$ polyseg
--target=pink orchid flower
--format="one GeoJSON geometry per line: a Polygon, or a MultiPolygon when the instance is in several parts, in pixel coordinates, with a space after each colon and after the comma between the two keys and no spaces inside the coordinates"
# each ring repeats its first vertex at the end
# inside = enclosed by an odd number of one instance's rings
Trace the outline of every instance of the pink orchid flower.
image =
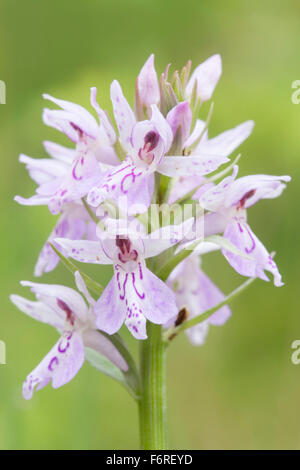
{"type": "Polygon", "coordinates": [[[205,217],[205,234],[224,232],[224,236],[241,251],[248,256],[244,258],[223,248],[222,252],[230,264],[236,271],[242,275],[250,277],[258,277],[267,281],[269,280],[264,271],[266,270],[272,273],[274,277],[274,283],[277,287],[282,285],[281,276],[275,263],[270,255],[262,243],[252,231],[247,222],[247,218],[246,209],[253,205],[261,199],[268,199],[275,198],[281,195],[286,186],[283,182],[289,182],[291,178],[287,176],[251,175],[236,179],[238,171],[238,166],[236,165],[231,176],[229,176],[223,180],[216,186],[207,190],[200,198],[199,202],[205,210],[210,211],[205,217]]]}
{"type": "Polygon", "coordinates": [[[113,147],[116,137],[114,129],[105,113],[96,102],[96,88],[91,88],[91,103],[100,118],[100,125],[92,115],[82,107],[76,104],[44,95],[45,98],[50,100],[63,109],[57,110],[44,109],[43,119],[46,124],[66,134],[72,142],[76,144],[76,150],[63,147],[57,144],[46,142],[44,147],[53,159],[34,159],[21,155],[20,161],[26,164],[30,174],[39,185],[34,196],[28,199],[17,196],[16,201],[25,205],[48,205],[50,211],[54,214],[60,213],[64,203],[75,201],[87,195],[88,191],[101,180],[104,172],[103,164],[115,165],[118,161],[113,147]]]}
{"type": "Polygon", "coordinates": [[[182,240],[190,231],[193,224],[193,217],[181,224],[172,226],[166,226],[148,235],[140,232],[132,233],[128,230],[119,230],[104,232],[99,241],[76,241],[64,239],[55,239],[56,243],[62,247],[69,256],[81,262],[100,264],[112,264],[114,268],[114,275],[96,304],[95,311],[97,317],[96,322],[97,327],[107,333],[112,334],[119,330],[124,322],[133,335],[138,339],[147,339],[146,328],[146,319],[157,324],[163,324],[176,315],[177,311],[174,294],[171,289],[147,268],[145,260],[155,256],[182,240]]]}
{"type": "Polygon", "coordinates": [[[79,272],[76,272],[75,277],[78,290],[82,292],[88,304],[78,292],[68,287],[57,285],[38,284],[26,281],[21,282],[22,286],[29,286],[38,300],[32,301],[17,295],[11,295],[11,301],[23,312],[37,320],[55,327],[61,333],[61,337],[55,345],[36,368],[29,374],[23,386],[23,395],[26,400],[32,398],[34,389],[39,390],[52,381],[53,388],[58,388],[69,382],[77,373],[83,365],[85,358],[85,347],[89,347],[104,355],[121,370],[128,371],[128,365],[118,351],[107,338],[96,330],[94,309],[96,304],[88,292],[79,272]]]}
{"type": "MultiPolygon", "coordinates": [[[[189,318],[193,318],[200,315],[207,310],[215,306],[225,298],[224,294],[220,290],[200,268],[200,256],[192,254],[177,266],[170,275],[168,281],[168,285],[174,289],[177,305],[179,310],[184,307],[188,310],[189,318]]],[[[186,331],[191,343],[197,346],[202,345],[205,341],[210,325],[222,325],[231,317],[231,312],[228,306],[223,306],[206,320],[191,328],[186,331]]]]}
{"type": "MultiPolygon", "coordinates": [[[[170,177],[194,175],[205,175],[215,170],[222,164],[227,162],[228,158],[223,156],[209,153],[199,154],[192,156],[166,156],[171,146],[174,137],[171,126],[161,113],[156,105],[151,106],[152,113],[150,120],[137,122],[134,114],[122,92],[119,83],[115,80],[111,87],[111,97],[114,113],[120,136],[120,140],[127,154],[126,159],[103,179],[101,184],[89,191],[88,200],[89,204],[96,207],[107,198],[112,197],[117,198],[125,195],[128,199],[128,207],[134,202],[143,204],[146,211],[151,202],[154,188],[154,173],[156,172],[170,177]]],[[[174,113],[181,112],[181,108],[176,109],[169,119],[171,124],[177,121],[174,113]]]]}

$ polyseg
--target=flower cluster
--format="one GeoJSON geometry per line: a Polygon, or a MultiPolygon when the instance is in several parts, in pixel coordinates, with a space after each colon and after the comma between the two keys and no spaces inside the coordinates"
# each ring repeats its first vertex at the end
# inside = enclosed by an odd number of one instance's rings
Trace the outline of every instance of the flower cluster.
{"type": "MultiPolygon", "coordinates": [[[[85,347],[95,349],[125,374],[129,366],[113,339],[124,323],[135,338],[144,341],[147,337],[147,321],[170,328],[189,318],[194,318],[221,302],[226,297],[200,268],[200,255],[219,249],[233,269],[243,276],[268,280],[266,270],[273,275],[275,286],[282,286],[281,276],[272,257],[247,223],[247,209],[261,199],[275,198],[281,194],[290,176],[253,175],[238,177],[237,159],[231,163],[229,157],[252,132],[253,122],[247,121],[212,138],[207,135],[212,112],[211,107],[206,121],[200,119],[203,103],[210,100],[221,75],[221,58],[216,54],[201,64],[191,73],[191,62],[170,77],[169,65],[158,80],[152,54],[142,68],[136,81],[134,110],[129,104],[117,80],[112,81],[110,92],[116,128],[105,110],[97,103],[97,88],[91,88],[90,102],[97,118],[81,106],[44,94],[44,98],[56,105],[56,109],[44,109],[43,122],[65,134],[73,144],[73,148],[67,148],[52,142],[43,142],[49,158],[34,159],[22,154],[20,159],[37,185],[35,194],[27,199],[16,195],[16,201],[24,205],[47,205],[52,215],[60,215],[38,258],[34,272],[36,276],[52,271],[61,259],[68,261],[113,265],[113,277],[95,300],[91,295],[86,282],[87,276],[75,265],[76,291],[64,286],[22,282],[23,286],[29,286],[37,299],[33,301],[14,295],[10,298],[19,309],[37,320],[50,324],[59,330],[62,337],[24,382],[24,398],[31,398],[35,386],[41,388],[51,381],[54,388],[70,381],[81,367],[85,358],[85,347]],[[159,216],[153,220],[152,205],[169,209],[167,222],[159,216]],[[200,235],[195,228],[199,223],[203,229],[200,235]],[[185,312],[184,318],[178,314],[183,308],[185,312]],[[178,212],[170,217],[175,205],[178,212]],[[193,208],[192,214],[186,207],[193,208]]],[[[228,305],[224,305],[204,321],[187,330],[188,337],[196,346],[203,343],[210,325],[222,325],[232,315],[228,305]]]]}

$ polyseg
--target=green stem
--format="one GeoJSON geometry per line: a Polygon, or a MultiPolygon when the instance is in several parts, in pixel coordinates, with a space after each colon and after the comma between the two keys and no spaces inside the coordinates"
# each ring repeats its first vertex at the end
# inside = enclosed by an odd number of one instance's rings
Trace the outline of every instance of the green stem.
{"type": "Polygon", "coordinates": [[[140,433],[141,449],[148,450],[163,450],[167,449],[166,411],[166,346],[162,339],[162,327],[148,322],[147,329],[148,339],[140,342],[141,391],[141,398],[139,402],[140,433]]]}

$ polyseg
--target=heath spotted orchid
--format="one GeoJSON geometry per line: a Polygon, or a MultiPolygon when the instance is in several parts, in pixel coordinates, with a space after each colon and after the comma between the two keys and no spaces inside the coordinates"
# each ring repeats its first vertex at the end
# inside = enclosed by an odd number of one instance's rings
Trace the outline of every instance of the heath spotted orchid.
{"type": "Polygon", "coordinates": [[[210,326],[226,324],[232,314],[228,303],[256,279],[269,280],[266,271],[273,275],[275,287],[284,284],[274,259],[247,223],[247,210],[261,199],[273,199],[281,195],[291,177],[256,174],[237,178],[239,155],[231,163],[229,158],[252,133],[254,124],[251,119],[238,125],[231,123],[226,131],[211,138],[212,104],[205,121],[202,104],[210,99],[223,71],[220,55],[214,55],[201,64],[191,73],[191,61],[169,78],[170,64],[158,78],[152,53],[136,78],[134,107],[129,104],[118,81],[113,79],[110,90],[113,113],[112,120],[96,99],[98,89],[91,87],[91,104],[96,117],[78,104],[43,95],[60,109],[44,109],[43,122],[66,135],[73,144],[72,149],[47,141],[43,144],[50,158],[34,159],[22,153],[20,159],[37,185],[36,194],[27,199],[17,196],[15,201],[28,206],[48,205],[51,213],[59,217],[40,254],[34,270],[36,277],[53,271],[59,261],[75,276],[76,290],[62,285],[40,284],[26,281],[21,284],[30,288],[37,300],[31,301],[17,295],[10,296],[12,301],[21,311],[35,319],[53,326],[59,331],[60,337],[57,343],[27,378],[22,388],[25,399],[32,398],[34,389],[41,389],[51,381],[54,389],[64,385],[75,376],[86,360],[98,370],[120,382],[139,403],[142,448],[165,449],[165,349],[184,330],[194,346],[204,344],[210,326]],[[226,296],[205,273],[200,265],[202,256],[219,249],[235,271],[248,279],[226,296]],[[123,324],[139,342],[140,368],[126,344],[123,324]],[[85,270],[94,264],[95,279],[81,269],[82,262],[85,270]],[[104,265],[112,266],[112,277],[108,280],[104,265]],[[107,279],[104,286],[99,280],[107,279]]]}

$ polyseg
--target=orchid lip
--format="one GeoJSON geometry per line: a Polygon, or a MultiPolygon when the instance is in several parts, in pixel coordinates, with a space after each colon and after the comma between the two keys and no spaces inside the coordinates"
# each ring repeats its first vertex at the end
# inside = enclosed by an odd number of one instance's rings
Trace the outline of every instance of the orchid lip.
{"type": "Polygon", "coordinates": [[[118,255],[118,259],[123,263],[125,263],[129,261],[137,261],[138,257],[138,253],[135,249],[131,249],[131,243],[129,239],[127,238],[123,238],[118,235],[117,234],[116,241],[116,246],[120,249],[120,253],[118,255]]]}
{"type": "Polygon", "coordinates": [[[138,154],[139,158],[144,162],[149,165],[151,165],[155,157],[154,153],[152,151],[157,147],[159,139],[159,134],[154,131],[150,131],[145,135],[144,140],[144,147],[139,149],[138,154]]]}

